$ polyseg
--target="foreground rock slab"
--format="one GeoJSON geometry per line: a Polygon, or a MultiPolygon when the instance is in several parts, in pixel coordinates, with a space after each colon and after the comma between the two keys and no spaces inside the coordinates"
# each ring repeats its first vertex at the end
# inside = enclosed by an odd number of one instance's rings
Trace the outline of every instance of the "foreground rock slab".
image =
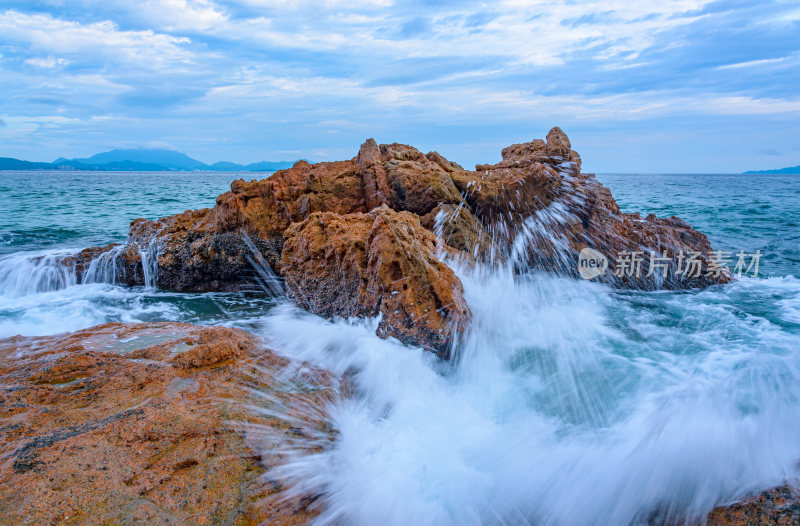
{"type": "MultiPolygon", "coordinates": [[[[259,341],[241,330],[219,327],[201,327],[178,323],[151,323],[143,324],[107,324],[62,336],[0,339],[0,523],[5,524],[305,524],[311,516],[300,500],[272,504],[268,498],[280,488],[279,482],[265,484],[259,455],[252,452],[232,423],[243,422],[272,427],[274,437],[292,431],[246,412],[241,380],[244,369],[253,364],[265,371],[280,369],[286,362],[261,347],[259,341]]],[[[314,393],[300,393],[313,403],[314,393]]]]}

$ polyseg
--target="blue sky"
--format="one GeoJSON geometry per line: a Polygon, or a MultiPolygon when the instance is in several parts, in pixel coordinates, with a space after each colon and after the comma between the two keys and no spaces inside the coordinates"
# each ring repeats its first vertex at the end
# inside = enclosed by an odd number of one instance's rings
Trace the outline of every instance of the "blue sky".
{"type": "Polygon", "coordinates": [[[86,156],[116,147],[170,147],[206,162],[309,159],[319,161],[353,157],[364,138],[409,143],[425,151],[434,150],[466,166],[498,160],[502,146],[544,136],[553,124],[563,127],[582,156],[585,171],[726,172],[800,165],[800,1],[615,0],[570,0],[473,2],[449,0],[296,0],[0,0],[0,155],[35,160],[86,156]]]}

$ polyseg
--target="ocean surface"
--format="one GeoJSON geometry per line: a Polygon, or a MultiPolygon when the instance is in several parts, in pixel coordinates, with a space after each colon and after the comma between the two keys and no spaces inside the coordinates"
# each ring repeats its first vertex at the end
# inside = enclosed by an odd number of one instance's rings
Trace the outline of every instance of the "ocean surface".
{"type": "Polygon", "coordinates": [[[800,481],[800,223],[800,178],[782,175],[669,175],[599,174],[624,211],[679,216],[707,235],[716,250],[762,254],[758,276],[745,275],[733,284],[686,292],[624,292],[593,283],[548,275],[514,276],[510,271],[458,268],[473,315],[472,327],[459,347],[457,363],[441,364],[428,352],[374,336],[377,320],[326,321],[298,310],[282,299],[250,294],[181,294],[101,283],[79,285],[58,275],[55,258],[90,246],[125,240],[129,221],[137,217],[156,218],[193,208],[210,207],[235,177],[260,178],[265,174],[205,173],[0,172],[0,336],[52,334],[110,321],[172,320],[233,325],[261,333],[276,352],[352,376],[357,396],[318,410],[336,432],[337,440],[284,445],[289,462],[279,469],[296,484],[291,491],[319,493],[322,524],[550,524],[555,525],[642,524],[663,519],[694,522],[714,507],[781,483],[800,481]]]}

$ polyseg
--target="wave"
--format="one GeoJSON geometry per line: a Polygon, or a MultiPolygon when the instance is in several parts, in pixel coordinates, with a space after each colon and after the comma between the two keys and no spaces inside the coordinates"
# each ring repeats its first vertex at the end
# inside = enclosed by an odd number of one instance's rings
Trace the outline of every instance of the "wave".
{"type": "MultiPolygon", "coordinates": [[[[773,312],[776,296],[795,306],[800,298],[800,280],[748,280],[699,292],[619,292],[602,285],[551,276],[515,276],[510,270],[458,269],[474,317],[470,331],[459,344],[458,361],[446,364],[420,349],[375,337],[378,320],[323,320],[284,304],[261,323],[260,332],[271,347],[298,363],[308,362],[343,375],[352,385],[323,413],[327,428],[334,429],[336,440],[310,426],[292,443],[271,443],[289,459],[272,473],[293,482],[290,495],[319,495],[317,524],[528,524],[557,525],[697,523],[715,506],[784,482],[798,482],[800,415],[800,328],[773,312]]],[[[282,409],[284,415],[309,412],[309,408],[282,409]]],[[[270,405],[269,393],[262,393],[259,403],[270,405]]],[[[306,420],[319,421],[316,407],[306,420]]]]}

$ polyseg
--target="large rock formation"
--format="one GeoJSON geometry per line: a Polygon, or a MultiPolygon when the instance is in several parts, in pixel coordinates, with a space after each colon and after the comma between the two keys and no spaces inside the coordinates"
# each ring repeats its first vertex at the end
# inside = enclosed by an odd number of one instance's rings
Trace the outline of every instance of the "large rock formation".
{"type": "MultiPolygon", "coordinates": [[[[276,438],[298,432],[249,412],[242,376],[249,366],[260,367],[257,389],[270,390],[272,379],[267,373],[282,367],[286,362],[267,351],[251,336],[239,330],[217,327],[203,328],[181,323],[152,323],[148,324],[108,324],[57,337],[0,339],[0,523],[5,524],[305,524],[310,516],[302,501],[272,502],[268,497],[281,487],[279,481],[264,481],[261,454],[252,451],[232,422],[269,426],[276,438]]],[[[307,404],[324,404],[323,390],[296,392],[279,389],[280,396],[302,397],[307,404]]],[[[328,375],[305,368],[324,386],[328,375]]]]}
{"type": "Polygon", "coordinates": [[[539,140],[510,146],[502,151],[502,161],[493,165],[479,165],[476,172],[461,171],[453,174],[453,179],[474,213],[485,225],[495,243],[502,247],[502,251],[518,268],[550,271],[573,276],[579,276],[577,257],[581,250],[588,247],[600,252],[609,262],[609,270],[596,279],[621,288],[652,289],[687,289],[728,282],[732,278],[729,272],[713,273],[713,250],[707,238],[678,217],[660,219],[651,214],[644,219],[637,213],[622,213],[610,192],[593,175],[580,172],[581,160],[577,153],[571,150],[568,138],[558,127],[548,133],[547,142],[539,140]],[[688,272],[686,262],[691,255],[697,261],[688,272]]]}
{"type": "Polygon", "coordinates": [[[384,314],[380,332],[445,352],[451,338],[441,331],[461,327],[469,316],[457,279],[435,262],[433,246],[447,256],[494,264],[509,264],[519,271],[543,271],[578,276],[578,253],[590,247],[607,259],[610,268],[595,278],[617,287],[646,289],[703,287],[731,280],[729,272],[713,272],[712,248],[705,236],[680,219],[622,213],[608,190],[591,174],[580,173],[581,160],[563,131],[554,127],[543,140],[513,145],[502,150],[502,161],[469,171],[433,152],[426,154],[402,144],[379,145],[370,138],[352,160],[317,164],[300,162],[261,181],[233,181],[230,191],[218,197],[214,209],[191,211],[154,221],[138,219],[132,223],[127,246],[93,250],[78,258],[77,270],[96,280],[98,269],[85,262],[86,254],[102,254],[118,281],[132,285],[149,285],[179,291],[230,291],[254,287],[253,259],[269,266],[280,276],[286,277],[290,295],[309,310],[327,316],[340,316],[384,314]],[[332,225],[339,231],[333,235],[319,225],[332,225]],[[398,291],[395,283],[403,282],[410,288],[398,291]]]}

